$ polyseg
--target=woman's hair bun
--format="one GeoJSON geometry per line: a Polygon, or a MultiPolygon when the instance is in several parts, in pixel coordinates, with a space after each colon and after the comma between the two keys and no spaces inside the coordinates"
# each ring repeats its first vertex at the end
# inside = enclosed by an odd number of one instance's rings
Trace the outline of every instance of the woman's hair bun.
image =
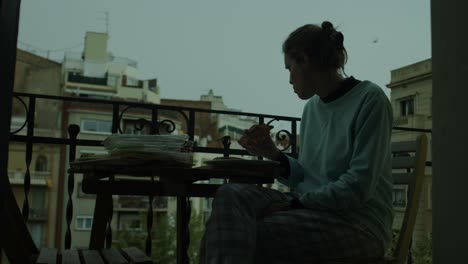
{"type": "Polygon", "coordinates": [[[342,33],[337,31],[336,30],[331,22],[327,21],[323,21],[325,22],[322,22],[321,27],[323,31],[325,38],[326,38],[332,41],[336,46],[336,47],[341,48],[343,47],[344,37],[342,33]]]}
{"type": "Polygon", "coordinates": [[[334,29],[334,27],[332,23],[328,21],[323,21],[325,22],[322,22],[321,26],[322,30],[327,31],[325,32],[329,32],[331,33],[334,29]]]}
{"type": "Polygon", "coordinates": [[[335,32],[337,33],[333,35],[333,38],[335,42],[338,46],[339,47],[343,47],[344,37],[342,33],[340,32],[335,32]]]}
{"type": "Polygon", "coordinates": [[[335,40],[338,42],[342,43],[344,41],[344,37],[342,33],[341,32],[337,32],[335,36],[335,40]]]}

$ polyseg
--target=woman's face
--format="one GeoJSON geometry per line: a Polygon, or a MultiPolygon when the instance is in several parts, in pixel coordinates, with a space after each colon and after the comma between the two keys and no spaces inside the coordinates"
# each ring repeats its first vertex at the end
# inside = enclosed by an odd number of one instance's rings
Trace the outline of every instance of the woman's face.
{"type": "Polygon", "coordinates": [[[293,58],[288,55],[285,55],[285,68],[290,72],[289,82],[293,87],[294,91],[300,99],[306,100],[310,98],[316,94],[317,90],[316,73],[313,69],[312,65],[305,59],[299,63],[296,59],[293,58]]]}

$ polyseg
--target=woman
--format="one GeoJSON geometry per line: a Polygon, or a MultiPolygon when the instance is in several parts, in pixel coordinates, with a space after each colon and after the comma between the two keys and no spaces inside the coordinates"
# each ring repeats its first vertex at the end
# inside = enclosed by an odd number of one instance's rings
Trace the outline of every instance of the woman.
{"type": "Polygon", "coordinates": [[[291,188],[292,193],[284,193],[274,190],[251,185],[227,184],[220,187],[214,199],[212,214],[206,225],[206,231],[202,242],[200,263],[311,263],[316,260],[347,258],[366,258],[381,257],[391,242],[391,227],[393,218],[390,138],[393,119],[391,105],[380,87],[369,81],[360,81],[350,77],[345,79],[342,75],[347,56],[343,43],[344,38],[341,32],[337,32],[330,22],[323,22],[321,26],[305,25],[292,32],[283,44],[286,69],[290,71],[290,82],[299,98],[307,101],[303,113],[300,130],[300,151],[298,160],[282,154],[271,140],[268,126],[255,126],[245,132],[239,143],[251,153],[282,162],[283,173],[277,180],[291,188]]]}

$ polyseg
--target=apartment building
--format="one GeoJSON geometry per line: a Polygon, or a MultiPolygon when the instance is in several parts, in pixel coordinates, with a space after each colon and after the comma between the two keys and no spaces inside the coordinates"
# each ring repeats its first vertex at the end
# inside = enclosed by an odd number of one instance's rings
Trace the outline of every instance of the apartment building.
{"type": "MultiPolygon", "coordinates": [[[[429,59],[396,69],[391,71],[391,80],[387,87],[391,89],[391,101],[393,109],[395,127],[425,129],[432,129],[432,60],[429,59]]],[[[424,186],[421,197],[419,209],[414,232],[414,241],[416,243],[432,232],[432,170],[429,165],[426,169],[426,176],[424,182],[424,186]]],[[[407,204],[406,196],[408,190],[403,186],[394,186],[394,204],[396,212],[395,226],[401,225],[402,217],[407,204]]],[[[402,141],[413,140],[423,132],[406,131],[394,129],[392,135],[392,142],[402,141]]],[[[432,161],[431,133],[425,133],[428,137],[428,152],[427,161],[432,161]]]]}
{"type": "MultiPolygon", "coordinates": [[[[141,80],[139,74],[137,62],[127,58],[114,56],[108,49],[108,35],[104,33],[86,32],[84,51],[79,53],[69,52],[65,53],[62,69],[62,89],[65,96],[121,101],[139,102],[153,104],[160,104],[160,94],[157,79],[141,80]]],[[[112,105],[86,103],[82,102],[73,102],[65,104],[62,114],[67,117],[62,125],[66,127],[71,124],[76,124],[80,126],[79,139],[103,140],[112,133],[112,105]]],[[[144,231],[143,215],[148,210],[149,202],[149,197],[113,196],[114,212],[111,224],[114,242],[118,243],[120,232],[129,231],[136,233],[144,231]]],[[[81,189],[82,175],[77,174],[75,178],[76,191],[71,195],[74,202],[74,212],[71,224],[72,246],[76,248],[84,248],[88,247],[93,218],[95,199],[93,195],[84,194],[81,189]]],[[[119,132],[125,134],[142,134],[149,133],[150,128],[146,126],[141,126],[140,119],[151,120],[151,111],[143,109],[119,109],[119,132]]],[[[167,198],[161,197],[153,200],[154,212],[156,219],[166,217],[169,206],[167,198]]],[[[87,147],[79,146],[77,150],[77,157],[84,154],[101,154],[106,152],[103,147],[87,147]]],[[[175,129],[173,133],[178,133],[181,128],[179,122],[175,122],[175,129]]],[[[64,201],[61,211],[64,215],[66,203],[64,201]]],[[[166,119],[162,114],[159,118],[166,119]]],[[[62,229],[66,228],[64,222],[62,229]]],[[[161,127],[162,133],[165,127],[161,127]]],[[[69,180],[67,175],[65,181],[69,180]]]]}
{"type": "MultiPolygon", "coordinates": [[[[27,191],[29,213],[28,224],[33,239],[38,247],[52,247],[54,243],[56,218],[54,209],[57,205],[58,181],[60,173],[60,147],[55,145],[34,144],[30,149],[26,143],[12,141],[9,145],[9,155],[8,174],[19,208],[23,208],[27,191]],[[29,173],[30,179],[30,188],[25,187],[25,179],[29,173]]],[[[17,49],[17,56],[15,74],[14,92],[57,95],[61,95],[60,82],[61,64],[26,51],[17,49]]],[[[39,100],[35,100],[35,110],[34,133],[38,136],[50,136],[57,137],[61,136],[60,125],[61,116],[60,114],[61,102],[50,100],[39,100]]],[[[25,136],[27,132],[27,110],[31,107],[30,102],[26,97],[15,97],[13,100],[11,130],[14,136],[25,136]]]]}

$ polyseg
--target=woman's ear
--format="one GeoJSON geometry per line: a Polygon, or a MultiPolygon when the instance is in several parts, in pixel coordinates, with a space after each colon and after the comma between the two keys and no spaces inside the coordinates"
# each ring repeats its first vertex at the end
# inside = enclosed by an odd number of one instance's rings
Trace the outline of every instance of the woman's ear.
{"type": "Polygon", "coordinates": [[[299,52],[301,53],[298,53],[296,59],[297,63],[302,65],[304,66],[305,64],[305,66],[310,64],[310,60],[308,56],[303,52],[299,52]]]}

